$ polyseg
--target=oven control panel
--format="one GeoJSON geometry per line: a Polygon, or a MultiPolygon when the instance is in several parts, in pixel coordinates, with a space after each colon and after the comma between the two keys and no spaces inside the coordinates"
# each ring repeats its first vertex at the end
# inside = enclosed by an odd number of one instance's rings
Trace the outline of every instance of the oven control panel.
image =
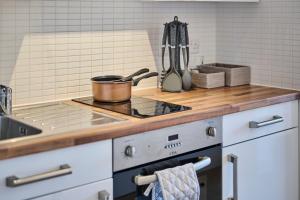
{"type": "Polygon", "coordinates": [[[222,143],[222,118],[214,118],[212,119],[205,120],[179,125],[170,127],[138,134],[117,138],[113,140],[113,154],[114,172],[151,162],[185,153],[207,147],[222,143]]]}
{"type": "Polygon", "coordinates": [[[167,145],[166,144],[164,148],[166,149],[170,149],[174,148],[179,147],[181,146],[181,142],[175,142],[177,143],[172,143],[167,145]]]}

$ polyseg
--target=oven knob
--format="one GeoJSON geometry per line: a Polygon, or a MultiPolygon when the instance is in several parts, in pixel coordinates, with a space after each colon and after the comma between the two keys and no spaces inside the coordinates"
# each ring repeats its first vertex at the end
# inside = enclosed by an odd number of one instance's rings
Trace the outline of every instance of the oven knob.
{"type": "Polygon", "coordinates": [[[214,127],[209,127],[207,130],[207,135],[211,137],[215,137],[217,133],[217,129],[214,127]]]}
{"type": "Polygon", "coordinates": [[[127,146],[125,149],[125,155],[128,157],[133,157],[134,156],[136,152],[136,148],[133,146],[127,146]]]}

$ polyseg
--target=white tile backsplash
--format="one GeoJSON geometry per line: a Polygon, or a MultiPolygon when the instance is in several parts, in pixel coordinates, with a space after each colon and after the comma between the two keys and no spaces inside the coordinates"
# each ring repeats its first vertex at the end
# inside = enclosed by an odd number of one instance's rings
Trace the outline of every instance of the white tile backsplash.
{"type": "Polygon", "coordinates": [[[258,84],[269,85],[288,88],[300,89],[300,0],[261,0],[259,4],[231,3],[217,3],[217,61],[220,62],[241,64],[250,65],[252,68],[252,82],[258,84]]]}
{"type": "MultiPolygon", "coordinates": [[[[13,88],[14,104],[16,105],[72,98],[91,94],[89,80],[92,76],[108,74],[120,74],[125,75],[143,67],[149,67],[153,70],[160,70],[161,58],[160,46],[162,33],[163,23],[172,20],[173,16],[178,15],[180,19],[189,23],[191,43],[191,65],[200,63],[201,56],[205,56],[205,62],[220,62],[250,65],[252,69],[252,83],[300,89],[300,0],[262,0],[258,3],[227,3],[173,2],[143,2],[139,0],[0,0],[0,83],[9,85],[13,88]]],[[[141,87],[147,87],[156,86],[156,79],[149,79],[142,82],[141,87]]]]}
{"type": "MultiPolygon", "coordinates": [[[[172,20],[176,14],[181,20],[189,23],[190,36],[193,50],[192,62],[198,62],[199,55],[204,55],[207,61],[215,61],[216,49],[216,5],[212,3],[198,3],[168,2],[164,3],[146,2],[139,0],[0,0],[0,83],[10,85],[13,89],[14,104],[17,105],[71,98],[75,97],[91,95],[90,77],[107,74],[120,74],[125,75],[144,67],[148,67],[152,70],[159,70],[161,61],[160,52],[163,23],[172,20]]],[[[152,78],[142,82],[141,87],[147,87],[156,86],[156,79],[152,78]]]]}

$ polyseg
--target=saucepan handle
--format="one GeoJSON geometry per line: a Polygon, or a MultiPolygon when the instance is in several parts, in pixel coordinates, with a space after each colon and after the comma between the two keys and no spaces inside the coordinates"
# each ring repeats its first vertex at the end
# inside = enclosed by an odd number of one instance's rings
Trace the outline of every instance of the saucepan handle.
{"type": "Polygon", "coordinates": [[[158,76],[158,73],[156,72],[153,72],[149,73],[138,78],[134,79],[132,84],[133,86],[137,86],[139,82],[143,79],[146,79],[152,77],[158,76]]]}

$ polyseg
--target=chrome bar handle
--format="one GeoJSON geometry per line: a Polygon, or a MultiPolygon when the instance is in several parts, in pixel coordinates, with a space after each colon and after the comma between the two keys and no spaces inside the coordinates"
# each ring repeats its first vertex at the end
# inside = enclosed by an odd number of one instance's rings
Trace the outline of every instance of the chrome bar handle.
{"type": "Polygon", "coordinates": [[[228,198],[228,200],[238,200],[238,157],[236,156],[237,155],[232,154],[228,155],[228,162],[229,162],[233,164],[233,197],[228,198]]]}
{"type": "Polygon", "coordinates": [[[110,199],[110,195],[109,192],[108,192],[105,190],[101,191],[98,193],[98,199],[101,200],[109,200],[110,199]]]}
{"type": "MultiPolygon", "coordinates": [[[[156,175],[154,173],[153,175],[149,175],[145,176],[138,175],[134,177],[134,182],[137,186],[148,185],[153,182],[157,181],[158,180],[156,175]]],[[[199,157],[199,161],[196,163],[194,163],[194,167],[195,171],[198,171],[210,165],[211,163],[211,158],[209,157],[199,157]]]]}
{"type": "Polygon", "coordinates": [[[59,169],[35,175],[22,178],[18,178],[17,176],[11,176],[6,178],[6,186],[9,187],[15,187],[19,186],[36,182],[61,176],[72,174],[72,170],[70,166],[68,164],[64,164],[64,165],[59,166],[59,169]]]}
{"type": "Polygon", "coordinates": [[[283,122],[284,120],[284,118],[280,116],[276,115],[270,120],[261,122],[250,121],[249,124],[249,128],[259,128],[270,125],[283,122]]]}

